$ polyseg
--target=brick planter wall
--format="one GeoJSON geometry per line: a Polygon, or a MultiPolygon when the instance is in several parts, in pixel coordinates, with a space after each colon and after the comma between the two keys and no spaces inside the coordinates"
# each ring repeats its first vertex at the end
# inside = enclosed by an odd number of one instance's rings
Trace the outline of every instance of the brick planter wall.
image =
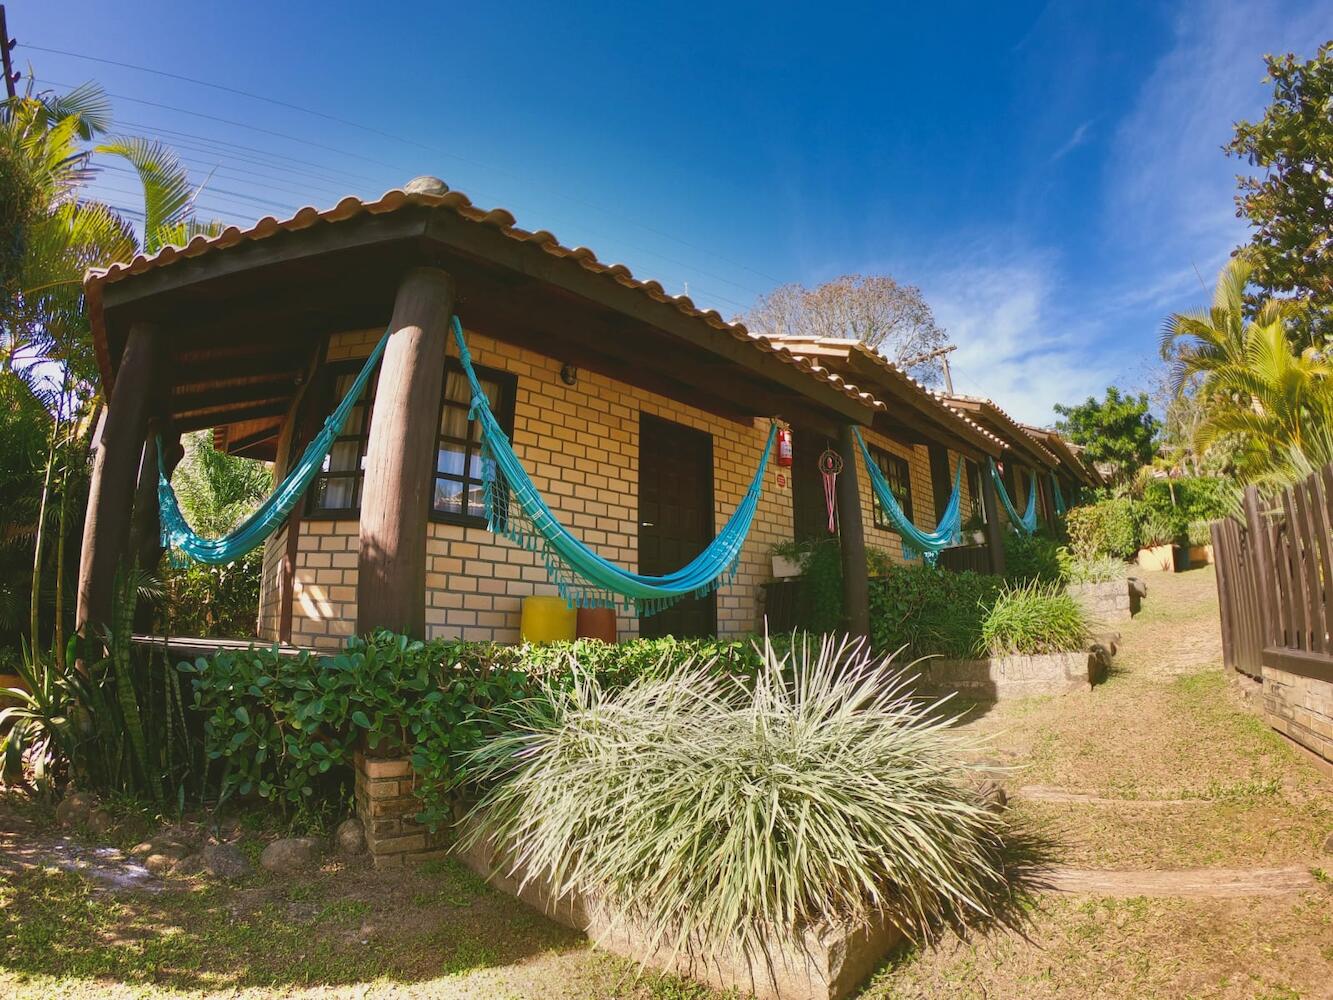
{"type": "Polygon", "coordinates": [[[995,701],[1043,695],[1061,695],[1088,690],[1104,676],[1109,666],[1110,655],[1103,647],[1090,651],[1084,651],[1034,655],[1018,655],[972,660],[928,660],[919,664],[920,677],[917,686],[925,693],[941,695],[956,692],[966,698],[981,701],[995,701]]]}
{"type": "Polygon", "coordinates": [[[1333,682],[1295,674],[1265,665],[1262,669],[1264,710],[1269,724],[1275,729],[1328,761],[1333,762],[1333,682]]]}
{"type": "Polygon", "coordinates": [[[1083,609],[1085,613],[1094,623],[1106,624],[1128,620],[1132,617],[1132,612],[1128,581],[1122,579],[1104,582],[1069,585],[1067,589],[1083,609]]]}
{"type": "Polygon", "coordinates": [[[414,819],[421,809],[420,800],[412,793],[418,781],[407,758],[375,758],[358,751],[354,759],[355,775],[354,793],[356,812],[364,825],[368,851],[376,868],[390,867],[441,856],[447,852],[448,840],[443,830],[432,833],[414,819]]]}

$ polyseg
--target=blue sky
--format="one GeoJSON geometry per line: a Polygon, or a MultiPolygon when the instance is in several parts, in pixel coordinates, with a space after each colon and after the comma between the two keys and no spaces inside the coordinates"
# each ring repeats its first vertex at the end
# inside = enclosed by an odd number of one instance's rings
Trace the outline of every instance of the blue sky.
{"type": "MultiPolygon", "coordinates": [[[[955,388],[993,397],[1019,418],[1047,424],[1053,402],[1076,400],[1111,383],[1144,384],[1164,314],[1200,304],[1230,249],[1246,237],[1232,203],[1237,162],[1220,153],[1236,118],[1257,116],[1267,101],[1261,54],[1288,50],[1309,56],[1333,31],[1333,0],[1261,3],[673,4],[654,11],[640,5],[552,4],[63,2],[11,2],[9,15],[20,67],[58,85],[96,78],[113,94],[119,132],[160,136],[176,146],[202,183],[204,213],[240,223],[353,194],[372,197],[421,173],[436,174],[483,205],[508,207],[526,228],[544,228],[732,317],[781,281],[815,283],[847,272],[883,272],[921,287],[956,343],[955,388]],[[265,96],[268,101],[98,62],[83,55],[162,70],[265,96]]],[[[108,168],[95,185],[114,204],[134,206],[132,178],[108,168]]]]}

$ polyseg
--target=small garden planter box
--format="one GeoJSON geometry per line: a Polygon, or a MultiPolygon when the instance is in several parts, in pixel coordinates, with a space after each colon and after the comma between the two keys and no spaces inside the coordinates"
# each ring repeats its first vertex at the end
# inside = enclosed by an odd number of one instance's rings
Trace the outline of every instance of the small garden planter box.
{"type": "Polygon", "coordinates": [[[1132,613],[1129,584],[1127,580],[1122,579],[1096,583],[1070,584],[1067,589],[1069,593],[1080,605],[1089,619],[1098,624],[1106,624],[1128,620],[1132,617],[1132,613]]]}
{"type": "Polygon", "coordinates": [[[1138,565],[1142,570],[1157,572],[1172,572],[1175,567],[1173,551],[1174,546],[1170,544],[1165,544],[1142,548],[1138,551],[1137,560],[1138,565]]]}
{"type": "Polygon", "coordinates": [[[1189,551],[1189,563],[1194,566],[1210,565],[1214,562],[1213,547],[1211,544],[1199,546],[1190,546],[1189,551]]]}
{"type": "Polygon", "coordinates": [[[929,659],[915,665],[920,675],[916,686],[924,695],[940,696],[955,692],[966,699],[980,701],[997,701],[1045,695],[1062,695],[1089,690],[1104,677],[1110,661],[1110,654],[1100,647],[1094,650],[1030,655],[1014,655],[972,660],[929,659]]]}
{"type": "Polygon", "coordinates": [[[887,918],[860,930],[830,924],[808,930],[797,948],[773,942],[754,954],[695,940],[676,950],[668,944],[654,944],[655,929],[591,900],[570,896],[555,898],[548,882],[537,877],[524,883],[524,873],[507,864],[488,840],[456,855],[497,889],[519,899],[555,921],[584,932],[599,947],[645,966],[700,981],[723,991],[734,990],[743,996],[752,995],[759,1000],[839,1000],[852,995],[905,936],[887,918]]]}

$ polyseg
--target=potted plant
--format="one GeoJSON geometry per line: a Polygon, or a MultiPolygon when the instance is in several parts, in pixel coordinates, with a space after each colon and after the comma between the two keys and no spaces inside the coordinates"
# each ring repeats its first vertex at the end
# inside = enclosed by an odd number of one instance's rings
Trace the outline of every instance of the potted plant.
{"type": "Polygon", "coordinates": [[[771,551],[772,571],[774,579],[781,580],[801,576],[810,553],[810,548],[808,544],[791,541],[784,541],[773,546],[771,551]]]}
{"type": "Polygon", "coordinates": [[[1137,557],[1138,566],[1146,571],[1170,572],[1175,568],[1174,545],[1177,536],[1177,532],[1169,517],[1164,512],[1152,510],[1147,513],[1140,527],[1140,547],[1137,557]]]}
{"type": "Polygon", "coordinates": [[[962,527],[962,532],[966,540],[972,545],[982,545],[986,543],[985,524],[979,513],[974,511],[964,523],[962,527]]]}
{"type": "Polygon", "coordinates": [[[1189,558],[1191,565],[1207,565],[1213,562],[1213,549],[1211,541],[1211,526],[1209,520],[1193,520],[1189,525],[1187,531],[1187,539],[1189,547],[1189,558]]]}

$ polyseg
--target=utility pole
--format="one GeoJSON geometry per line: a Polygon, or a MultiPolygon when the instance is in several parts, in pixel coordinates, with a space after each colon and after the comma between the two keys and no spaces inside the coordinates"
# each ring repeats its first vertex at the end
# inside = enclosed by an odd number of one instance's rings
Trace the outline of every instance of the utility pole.
{"type": "Polygon", "coordinates": [[[4,4],[0,4],[0,60],[2,64],[6,90],[9,99],[17,97],[16,84],[21,75],[12,69],[11,52],[16,45],[16,40],[9,37],[6,20],[4,4]]]}
{"type": "Polygon", "coordinates": [[[953,396],[954,392],[949,364],[948,355],[957,349],[957,345],[950,345],[898,362],[898,367],[905,370],[937,357],[941,359],[943,374],[948,394],[953,396]]]}

